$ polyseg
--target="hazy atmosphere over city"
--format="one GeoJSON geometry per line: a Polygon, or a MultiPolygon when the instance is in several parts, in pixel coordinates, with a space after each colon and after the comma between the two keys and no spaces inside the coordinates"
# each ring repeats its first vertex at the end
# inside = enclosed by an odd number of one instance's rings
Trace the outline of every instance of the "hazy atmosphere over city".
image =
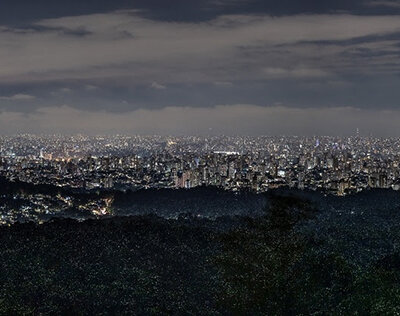
{"type": "Polygon", "coordinates": [[[400,59],[400,1],[352,1],[323,1],[210,0],[66,1],[39,0],[30,2],[18,0],[1,0],[0,6],[0,134],[31,133],[66,133],[111,134],[120,133],[167,134],[324,135],[353,135],[358,127],[361,135],[386,136],[400,136],[400,59]]]}

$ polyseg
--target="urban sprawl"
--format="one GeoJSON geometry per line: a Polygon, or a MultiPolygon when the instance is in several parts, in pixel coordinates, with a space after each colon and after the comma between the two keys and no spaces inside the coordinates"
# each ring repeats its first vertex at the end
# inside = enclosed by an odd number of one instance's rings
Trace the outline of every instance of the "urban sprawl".
{"type": "Polygon", "coordinates": [[[385,188],[400,189],[400,139],[361,137],[357,135],[349,137],[240,137],[220,136],[198,137],[128,136],[117,135],[113,136],[46,136],[24,135],[9,137],[0,137],[0,175],[10,180],[38,184],[51,184],[56,186],[85,189],[116,189],[165,188],[191,188],[199,186],[217,186],[231,191],[246,190],[261,192],[284,186],[293,188],[317,190],[331,194],[344,195],[361,191],[368,188],[385,188]]]}

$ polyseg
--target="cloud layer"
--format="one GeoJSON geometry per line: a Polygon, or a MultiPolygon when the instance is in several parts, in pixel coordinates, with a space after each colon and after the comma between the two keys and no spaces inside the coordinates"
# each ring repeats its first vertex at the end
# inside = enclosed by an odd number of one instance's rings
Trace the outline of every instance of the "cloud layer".
{"type": "Polygon", "coordinates": [[[43,20],[35,23],[31,29],[17,29],[3,28],[0,34],[0,81],[25,81],[67,79],[88,79],[126,76],[135,78],[139,81],[158,79],[179,82],[186,78],[192,81],[226,79],[230,75],[239,80],[248,77],[261,79],[268,78],[268,72],[256,71],[260,67],[268,69],[275,68],[288,69],[285,75],[297,77],[308,74],[307,68],[322,72],[328,69],[338,73],[351,70],[359,72],[376,71],[389,71],[384,65],[394,61],[399,52],[398,39],[390,41],[381,38],[372,42],[340,44],[334,42],[400,33],[400,16],[307,15],[277,17],[263,16],[222,16],[211,21],[200,23],[177,23],[147,20],[134,11],[118,12],[43,20]],[[355,64],[348,54],[364,51],[374,52],[380,56],[369,55],[369,64],[361,59],[355,64]],[[321,41],[332,42],[331,45],[321,45],[321,41]],[[244,68],[252,72],[246,75],[244,68]],[[388,53],[382,58],[382,52],[388,53]]]}
{"type": "MultiPolygon", "coordinates": [[[[133,124],[135,131],[152,131],[179,133],[188,130],[203,132],[208,129],[206,116],[211,115],[215,120],[212,127],[216,131],[220,125],[244,126],[240,131],[248,133],[286,132],[310,133],[318,130],[329,132],[327,115],[357,115],[372,124],[372,117],[384,117],[393,134],[397,131],[388,113],[397,113],[400,109],[400,54],[400,16],[395,14],[398,1],[356,1],[353,6],[368,11],[361,15],[359,11],[339,12],[332,10],[339,8],[331,4],[332,12],[320,12],[316,5],[315,13],[291,13],[272,15],[265,10],[254,14],[261,5],[259,1],[213,0],[199,3],[200,12],[212,11],[214,15],[207,18],[166,19],[141,7],[100,13],[40,19],[18,26],[9,24],[0,27],[0,120],[11,130],[18,130],[20,126],[7,124],[7,120],[21,122],[21,129],[44,130],[53,131],[57,126],[63,129],[62,118],[70,116],[70,130],[79,130],[76,122],[81,122],[88,131],[126,129],[133,124]],[[194,120],[199,123],[181,127],[172,117],[179,118],[183,122],[194,120]],[[313,115],[326,125],[306,120],[313,115]],[[266,128],[257,117],[262,117],[270,128],[266,128]],[[234,104],[255,104],[246,108],[234,104]],[[46,125],[48,121],[57,122],[54,127],[46,125]],[[394,13],[381,11],[390,6],[394,13]],[[246,113],[253,113],[254,117],[246,117],[246,113]],[[221,9],[225,14],[216,14],[221,9]],[[222,118],[227,117],[232,123],[222,118]]],[[[364,125],[355,116],[352,122],[348,117],[345,130],[350,130],[351,124],[364,125]]],[[[384,128],[374,128],[377,133],[385,133],[384,128]]],[[[235,132],[221,129],[220,132],[235,132]]]]}
{"type": "Polygon", "coordinates": [[[121,133],[132,134],[194,135],[287,135],[353,135],[358,127],[363,135],[386,136],[400,137],[400,128],[398,123],[400,119],[400,111],[363,110],[343,107],[317,109],[313,108],[298,109],[281,106],[267,107],[238,104],[240,105],[222,105],[210,108],[174,107],[168,107],[157,110],[138,110],[124,113],[94,112],[78,110],[67,106],[42,108],[36,112],[28,115],[15,112],[7,112],[0,115],[0,132],[9,134],[30,132],[39,133],[73,133],[106,134],[121,133]]]}

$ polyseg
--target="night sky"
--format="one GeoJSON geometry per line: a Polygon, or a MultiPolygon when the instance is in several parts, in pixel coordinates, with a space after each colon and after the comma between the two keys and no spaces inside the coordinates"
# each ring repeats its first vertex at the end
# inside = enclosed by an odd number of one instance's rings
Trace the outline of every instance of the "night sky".
{"type": "Polygon", "coordinates": [[[155,134],[316,135],[353,135],[358,127],[362,135],[400,136],[400,1],[351,1],[347,0],[313,1],[285,0],[278,1],[258,0],[172,0],[108,1],[1,0],[0,5],[0,134],[26,133],[155,134]]]}

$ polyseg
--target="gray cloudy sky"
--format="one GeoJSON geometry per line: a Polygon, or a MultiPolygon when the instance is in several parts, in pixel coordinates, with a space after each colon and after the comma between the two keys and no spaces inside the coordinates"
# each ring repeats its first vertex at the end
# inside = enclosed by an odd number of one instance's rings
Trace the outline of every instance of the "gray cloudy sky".
{"type": "Polygon", "coordinates": [[[0,133],[14,134],[23,132],[44,133],[149,133],[172,134],[329,134],[346,135],[354,133],[357,126],[365,135],[400,136],[400,1],[329,0],[315,1],[284,0],[280,1],[256,0],[180,0],[98,1],[2,0],[0,6],[0,133]]]}

